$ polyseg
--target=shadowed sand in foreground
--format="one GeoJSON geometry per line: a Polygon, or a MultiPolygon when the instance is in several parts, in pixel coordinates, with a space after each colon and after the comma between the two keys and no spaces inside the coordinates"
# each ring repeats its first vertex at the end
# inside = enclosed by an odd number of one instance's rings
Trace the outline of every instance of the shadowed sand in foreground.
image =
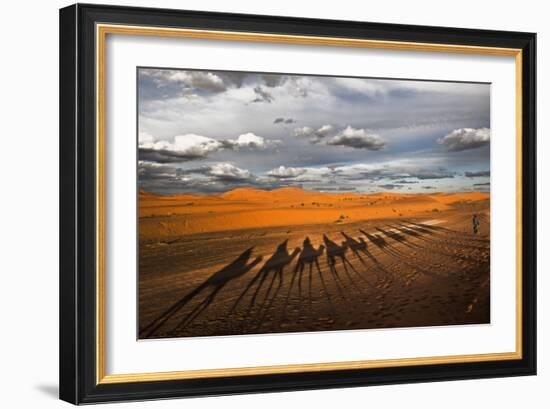
{"type": "Polygon", "coordinates": [[[167,198],[144,193],[140,195],[139,306],[139,338],[153,338],[403,327],[489,323],[489,196],[479,193],[456,195],[391,195],[315,194],[313,201],[309,191],[300,196],[298,190],[292,191],[292,199],[260,191],[257,198],[244,198],[235,193],[223,199],[185,195],[167,198]],[[478,234],[473,234],[471,217],[476,213],[482,222],[478,234]],[[239,216],[244,228],[232,225],[239,216]],[[315,223],[310,222],[311,212],[318,216],[315,223]],[[266,218],[256,218],[255,212],[263,212],[266,218]],[[276,216],[285,211],[287,215],[283,220],[276,216]],[[296,216],[305,215],[301,224],[296,216]]]}

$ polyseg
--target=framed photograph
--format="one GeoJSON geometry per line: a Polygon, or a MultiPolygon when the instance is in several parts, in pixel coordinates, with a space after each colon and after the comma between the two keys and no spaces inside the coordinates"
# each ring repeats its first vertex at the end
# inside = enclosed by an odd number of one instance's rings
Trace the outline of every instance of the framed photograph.
{"type": "Polygon", "coordinates": [[[74,404],[101,402],[524,375],[536,374],[536,327],[535,34],[527,33],[91,5],[74,5],[60,10],[60,250],[60,398],[74,404]]]}

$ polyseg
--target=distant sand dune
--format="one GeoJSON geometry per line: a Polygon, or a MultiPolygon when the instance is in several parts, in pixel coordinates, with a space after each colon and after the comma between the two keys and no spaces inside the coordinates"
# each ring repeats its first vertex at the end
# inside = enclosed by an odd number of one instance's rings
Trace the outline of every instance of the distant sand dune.
{"type": "Polygon", "coordinates": [[[447,210],[456,204],[472,203],[489,199],[489,194],[477,192],[464,193],[406,194],[387,192],[373,194],[312,192],[297,188],[283,188],[269,191],[250,188],[241,188],[217,195],[201,195],[185,194],[170,196],[163,196],[139,190],[140,240],[220,231],[292,225],[308,225],[333,223],[340,224],[366,220],[400,217],[408,217],[447,210]]]}

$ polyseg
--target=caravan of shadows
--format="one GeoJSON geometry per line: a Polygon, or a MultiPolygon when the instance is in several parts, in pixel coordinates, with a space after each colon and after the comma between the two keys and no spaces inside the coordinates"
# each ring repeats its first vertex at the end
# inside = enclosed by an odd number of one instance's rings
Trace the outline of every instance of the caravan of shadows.
{"type": "Polygon", "coordinates": [[[364,221],[285,227],[259,228],[198,234],[158,240],[142,240],[140,260],[140,338],[230,335],[243,334],[466,324],[489,323],[489,237],[488,200],[458,201],[445,211],[414,218],[399,217],[364,221]],[[468,217],[473,211],[480,215],[481,227],[479,234],[473,232],[468,217]],[[210,267],[232,254],[233,258],[215,270],[210,267]]]}

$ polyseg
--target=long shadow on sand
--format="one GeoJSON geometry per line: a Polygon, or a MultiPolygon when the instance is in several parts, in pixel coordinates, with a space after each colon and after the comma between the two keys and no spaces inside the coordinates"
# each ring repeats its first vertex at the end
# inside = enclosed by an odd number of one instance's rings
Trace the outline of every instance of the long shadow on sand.
{"type": "MultiPolygon", "coordinates": [[[[433,247],[430,248],[430,253],[435,253],[448,258],[455,259],[460,259],[463,257],[459,257],[455,254],[452,254],[448,252],[437,249],[441,244],[441,238],[437,239],[437,238],[430,237],[433,233],[427,230],[421,229],[428,233],[422,233],[414,228],[406,225],[388,225],[389,228],[399,231],[400,233],[411,237],[417,239],[421,242],[429,244],[433,247]]],[[[422,248],[422,246],[418,243],[415,247],[422,248]]],[[[449,241],[454,245],[458,245],[451,240],[449,241]]]]}
{"type": "Polygon", "coordinates": [[[466,241],[471,243],[472,242],[487,243],[491,240],[488,239],[480,238],[470,234],[466,234],[462,231],[458,231],[441,226],[433,225],[428,224],[409,221],[405,221],[409,224],[415,227],[429,230],[436,234],[443,234],[452,235],[453,239],[462,243],[466,241]]]}
{"type": "MultiPolygon", "coordinates": [[[[361,229],[358,230],[367,237],[370,242],[383,253],[395,258],[399,258],[405,256],[396,250],[391,248],[386,240],[379,234],[371,234],[361,229]]],[[[379,279],[392,281],[396,278],[395,275],[386,268],[384,266],[375,256],[370,250],[367,255],[376,266],[379,271],[383,273],[384,277],[379,277],[379,279]]]]}
{"type": "MultiPolygon", "coordinates": [[[[465,260],[469,260],[474,262],[478,262],[478,258],[467,254],[454,254],[445,250],[445,243],[451,247],[478,250],[482,250],[487,246],[482,246],[470,245],[452,238],[447,235],[443,237],[437,236],[433,236],[433,234],[421,234],[414,226],[402,225],[395,226],[390,224],[389,227],[399,231],[403,234],[413,237],[420,241],[417,243],[422,243],[430,245],[430,252],[440,255],[447,258],[459,261],[465,260]]],[[[420,244],[416,244],[419,248],[423,248],[420,244]]]]}
{"type": "Polygon", "coordinates": [[[256,257],[253,261],[248,263],[253,251],[253,246],[245,251],[232,262],[220,270],[213,274],[205,281],[197,287],[175,303],[163,313],[140,331],[140,338],[146,338],[151,336],[157,331],[172,317],[203,291],[209,288],[212,289],[205,299],[198,304],[178,325],[178,327],[185,325],[192,321],[212,303],[219,292],[231,281],[245,274],[256,266],[262,260],[261,256],[256,257]]]}
{"type": "Polygon", "coordinates": [[[324,233],[323,238],[326,247],[327,257],[327,264],[341,297],[345,300],[347,300],[346,293],[344,290],[345,283],[338,270],[336,267],[337,260],[340,260],[345,274],[351,285],[359,292],[363,292],[363,288],[359,287],[350,272],[350,270],[357,274],[359,274],[346,255],[348,247],[345,241],[339,245],[335,242],[329,239],[327,235],[324,233]]]}
{"type": "Polygon", "coordinates": [[[420,247],[419,245],[409,242],[408,238],[404,235],[399,233],[393,229],[384,230],[379,228],[375,229],[388,238],[392,239],[396,242],[412,249],[419,249],[420,247]]]}
{"type": "Polygon", "coordinates": [[[283,284],[283,271],[300,252],[300,248],[295,248],[290,255],[287,248],[288,243],[288,239],[277,246],[276,250],[252,279],[238,298],[231,309],[230,314],[234,311],[245,296],[257,282],[256,288],[249,303],[248,312],[252,309],[256,303],[259,293],[268,277],[271,276],[271,280],[269,284],[265,295],[260,307],[260,311],[270,299],[270,294],[274,285],[275,279],[278,279],[278,283],[271,298],[273,300],[276,298],[283,284]]]}
{"type": "MultiPolygon", "coordinates": [[[[360,237],[356,239],[341,231],[341,235],[345,238],[344,244],[350,249],[355,256],[361,263],[365,269],[365,273],[368,273],[370,270],[369,266],[364,257],[366,257],[371,260],[375,264],[379,263],[370,252],[368,249],[368,245],[364,238],[360,237]]],[[[357,275],[363,282],[372,287],[376,286],[365,276],[368,274],[361,274],[354,269],[357,275]]],[[[375,271],[376,279],[380,281],[380,275],[375,271]]]]}
{"type": "Polygon", "coordinates": [[[367,248],[368,248],[367,244],[362,237],[357,240],[346,234],[345,232],[341,231],[340,233],[345,239],[344,243],[354,254],[361,262],[361,263],[366,264],[362,256],[364,255],[366,256],[368,251],[367,248]]]}
{"type": "Polygon", "coordinates": [[[435,273],[426,269],[417,262],[412,264],[410,255],[399,249],[396,246],[400,244],[404,245],[404,247],[412,250],[421,250],[425,249],[417,244],[409,243],[406,237],[394,231],[380,229],[379,227],[375,229],[381,233],[376,235],[371,235],[368,233],[361,230],[369,239],[372,242],[384,253],[393,257],[410,268],[418,271],[428,276],[439,278],[448,278],[447,276],[435,273]],[[387,242],[381,234],[387,237],[398,243],[392,246],[387,242]]]}
{"type": "Polygon", "coordinates": [[[404,255],[397,250],[391,247],[384,237],[380,234],[371,234],[365,231],[360,229],[359,231],[364,234],[371,243],[384,253],[391,255],[395,257],[400,257],[404,255]]]}
{"type": "Polygon", "coordinates": [[[327,294],[329,303],[330,303],[330,297],[326,288],[324,280],[318,259],[323,253],[325,249],[325,245],[320,245],[318,249],[314,249],[308,236],[303,242],[303,247],[294,270],[286,297],[284,310],[286,309],[294,284],[297,281],[299,303],[301,304],[302,300],[302,283],[305,267],[308,266],[308,299],[311,303],[312,295],[313,266],[314,265],[320,277],[326,294],[327,294]]]}

